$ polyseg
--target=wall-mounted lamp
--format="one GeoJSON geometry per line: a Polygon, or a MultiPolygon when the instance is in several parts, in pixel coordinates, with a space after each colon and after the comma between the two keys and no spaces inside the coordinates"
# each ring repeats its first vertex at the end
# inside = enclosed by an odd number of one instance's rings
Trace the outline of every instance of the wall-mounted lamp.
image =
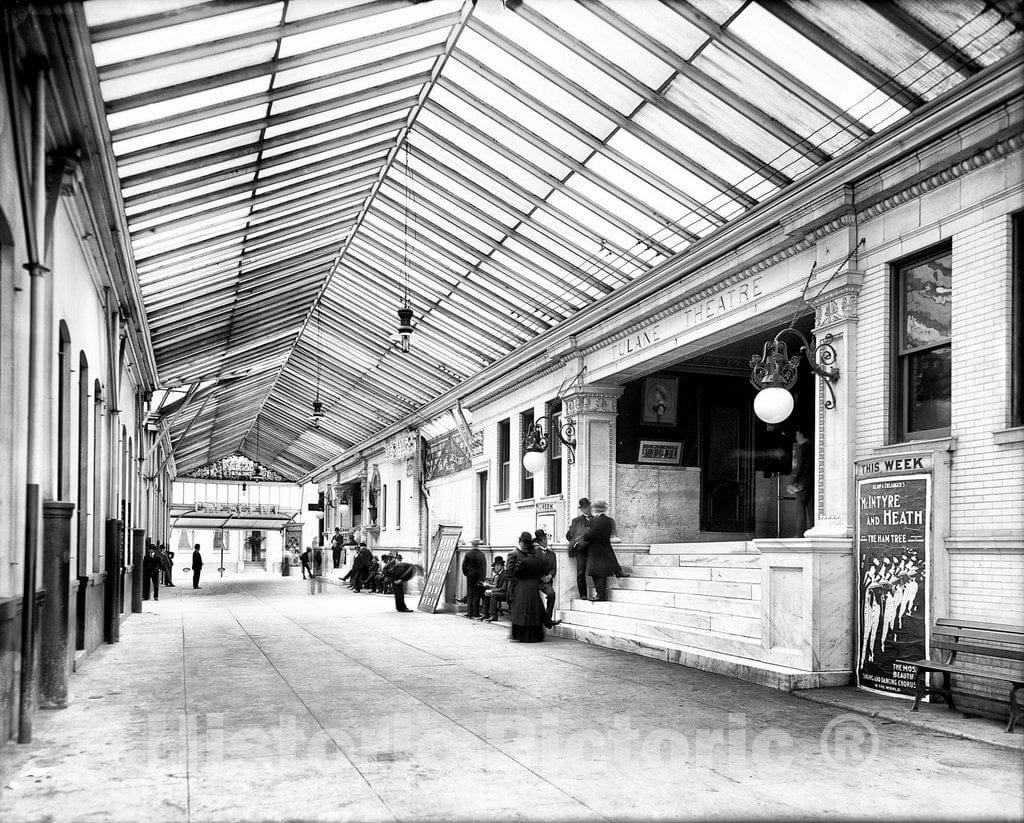
{"type": "Polygon", "coordinates": [[[753,355],[750,362],[752,370],[750,382],[758,391],[754,401],[754,410],[757,417],[766,423],[777,424],[788,418],[794,408],[794,400],[790,390],[798,380],[799,355],[789,356],[787,346],[781,339],[784,335],[791,334],[799,338],[801,345],[800,351],[805,356],[812,372],[824,380],[831,396],[824,404],[825,409],[835,409],[835,394],[832,384],[839,378],[839,368],[835,366],[836,352],[832,345],[833,338],[831,334],[824,335],[816,345],[811,345],[799,330],[790,326],[781,331],[770,341],[765,344],[762,355],[753,355]]]}
{"type": "MultiPolygon", "coordinates": [[[[547,459],[546,455],[549,433],[545,433],[543,422],[547,420],[550,433],[551,421],[546,415],[537,419],[526,432],[523,443],[524,447],[523,466],[530,474],[536,474],[544,468],[547,459]]],[[[572,418],[559,419],[555,434],[566,449],[570,463],[575,462],[576,431],[575,422],[572,418]]]]}

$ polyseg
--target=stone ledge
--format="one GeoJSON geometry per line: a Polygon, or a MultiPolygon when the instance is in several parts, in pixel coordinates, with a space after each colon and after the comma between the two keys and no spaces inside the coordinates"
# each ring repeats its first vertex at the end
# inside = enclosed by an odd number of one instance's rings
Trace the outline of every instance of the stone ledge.
{"type": "Polygon", "coordinates": [[[993,443],[998,446],[1007,446],[1024,444],[1024,426],[1020,426],[992,432],[993,443]]]}

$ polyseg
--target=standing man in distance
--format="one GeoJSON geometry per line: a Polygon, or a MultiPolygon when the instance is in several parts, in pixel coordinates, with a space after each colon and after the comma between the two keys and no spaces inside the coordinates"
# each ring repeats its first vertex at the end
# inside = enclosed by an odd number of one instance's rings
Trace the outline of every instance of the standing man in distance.
{"type": "Polygon", "coordinates": [[[563,621],[553,619],[556,595],[553,585],[553,580],[557,572],[557,558],[553,550],[549,548],[547,533],[542,529],[536,529],[535,534],[535,544],[539,553],[544,557],[548,565],[548,571],[540,578],[540,593],[545,597],[545,617],[544,626],[549,629],[563,621]]]}
{"type": "Polygon", "coordinates": [[[470,543],[470,547],[463,558],[462,567],[462,572],[466,579],[467,605],[466,617],[471,618],[481,617],[480,610],[482,592],[481,583],[486,574],[486,560],[483,554],[478,548],[481,543],[480,539],[472,539],[470,543]]]}
{"type": "Polygon", "coordinates": [[[340,568],[342,557],[342,547],[344,543],[344,539],[340,527],[335,527],[331,542],[333,570],[340,568]]]}
{"type": "Polygon", "coordinates": [[[203,563],[203,559],[200,550],[200,544],[196,543],[194,547],[192,562],[193,578],[193,589],[201,589],[199,584],[203,563]]]}
{"type": "Polygon", "coordinates": [[[592,518],[591,504],[588,498],[583,497],[578,501],[580,514],[572,520],[566,534],[566,539],[569,545],[568,554],[575,559],[577,573],[576,577],[580,598],[585,600],[588,596],[587,575],[587,548],[581,539],[584,532],[588,527],[592,518]]]}

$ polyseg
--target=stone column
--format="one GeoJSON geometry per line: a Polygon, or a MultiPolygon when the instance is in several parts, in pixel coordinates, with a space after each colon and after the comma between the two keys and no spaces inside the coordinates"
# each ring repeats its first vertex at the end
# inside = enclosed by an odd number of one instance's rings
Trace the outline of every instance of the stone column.
{"type": "Polygon", "coordinates": [[[830,282],[825,290],[811,300],[816,313],[816,322],[813,330],[814,342],[820,345],[829,334],[840,376],[832,385],[835,395],[835,408],[824,407],[833,398],[824,380],[816,378],[815,430],[814,439],[815,466],[814,525],[806,534],[810,538],[853,538],[855,523],[853,461],[855,455],[857,362],[857,302],[864,275],[858,270],[847,270],[830,282]]]}
{"type": "Polygon", "coordinates": [[[43,503],[43,548],[42,581],[46,593],[41,624],[41,663],[40,708],[66,708],[70,673],[69,625],[71,517],[76,505],[67,502],[47,501],[43,503]]]}
{"type": "Polygon", "coordinates": [[[132,529],[132,586],[131,609],[132,613],[142,613],[143,564],[146,529],[132,529]]]}
{"type": "Polygon", "coordinates": [[[576,428],[575,462],[569,465],[569,489],[571,497],[567,497],[567,507],[574,511],[576,499],[584,495],[592,500],[607,499],[612,517],[615,513],[615,465],[617,400],[624,390],[618,385],[590,385],[581,387],[563,398],[563,417],[573,421],[576,428]]]}

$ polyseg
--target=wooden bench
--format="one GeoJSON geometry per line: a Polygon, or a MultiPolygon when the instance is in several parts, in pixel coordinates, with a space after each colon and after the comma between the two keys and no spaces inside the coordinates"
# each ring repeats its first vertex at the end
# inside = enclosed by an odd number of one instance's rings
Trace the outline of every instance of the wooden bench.
{"type": "Polygon", "coordinates": [[[948,652],[947,659],[898,660],[899,663],[916,667],[915,685],[916,698],[911,711],[917,711],[922,697],[933,694],[941,696],[952,711],[956,709],[951,688],[951,674],[1007,683],[1011,686],[1009,695],[1010,717],[1005,731],[1011,732],[1018,721],[1024,719],[1024,705],[1019,701],[1024,684],[1024,675],[986,667],[978,664],[957,662],[958,654],[986,658],[1024,662],[1024,627],[959,620],[938,619],[932,631],[931,649],[948,652]],[[928,681],[928,673],[942,673],[943,681],[941,688],[932,687],[928,681]]]}

